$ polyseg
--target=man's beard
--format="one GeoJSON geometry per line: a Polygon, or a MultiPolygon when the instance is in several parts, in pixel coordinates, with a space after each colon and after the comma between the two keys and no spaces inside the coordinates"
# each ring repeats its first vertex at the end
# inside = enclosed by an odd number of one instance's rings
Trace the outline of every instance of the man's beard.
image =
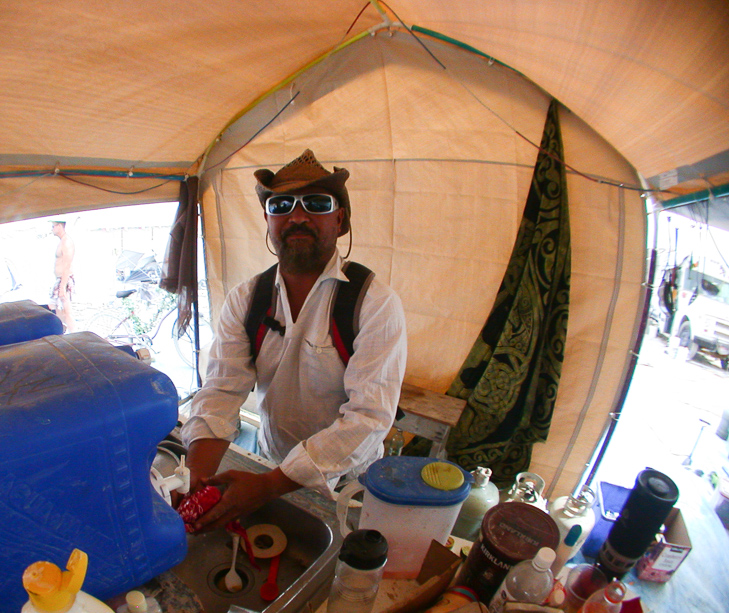
{"type": "Polygon", "coordinates": [[[328,259],[327,250],[316,231],[302,224],[290,227],[283,232],[280,240],[271,236],[272,241],[279,259],[279,264],[282,270],[294,274],[304,274],[318,272],[328,259]],[[316,239],[312,242],[295,240],[287,242],[286,238],[295,232],[305,232],[316,239]]]}

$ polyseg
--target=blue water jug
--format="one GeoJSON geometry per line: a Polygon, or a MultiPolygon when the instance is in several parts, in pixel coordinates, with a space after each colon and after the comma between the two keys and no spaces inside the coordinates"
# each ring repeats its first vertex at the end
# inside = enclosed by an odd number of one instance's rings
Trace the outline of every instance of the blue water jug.
{"type": "Polygon", "coordinates": [[[181,517],[154,491],[150,481],[150,468],[159,442],[177,425],[177,391],[167,376],[114,347],[91,332],[42,337],[41,339],[0,347],[0,526],[0,593],[7,611],[18,611],[27,598],[21,580],[24,569],[36,560],[47,560],[62,567],[75,547],[88,553],[89,569],[83,590],[102,600],[136,587],[184,560],[187,542],[181,517]]]}
{"type": "Polygon", "coordinates": [[[0,346],[37,339],[50,335],[63,334],[63,324],[59,318],[47,308],[41,306],[30,300],[24,300],[0,304],[0,346]]]}

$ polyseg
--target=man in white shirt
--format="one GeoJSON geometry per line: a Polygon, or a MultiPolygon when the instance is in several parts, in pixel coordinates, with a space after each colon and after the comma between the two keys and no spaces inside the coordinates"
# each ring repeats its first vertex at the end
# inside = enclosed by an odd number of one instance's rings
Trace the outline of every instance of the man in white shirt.
{"type": "Polygon", "coordinates": [[[193,490],[207,484],[226,487],[221,501],[194,525],[196,531],[223,526],[233,518],[250,513],[268,501],[304,486],[330,496],[340,477],[355,477],[383,454],[383,441],[394,420],[406,363],[406,336],[404,311],[396,293],[374,277],[362,299],[353,353],[345,365],[330,335],[331,304],[338,284],[349,283],[335,241],[350,230],[350,205],[345,183],[350,173],[340,167],[329,173],[308,150],[276,173],[266,169],[255,171],[256,188],[279,263],[275,279],[275,303],[260,348],[252,347],[245,326],[258,276],[235,287],[226,298],[211,352],[205,385],[194,399],[190,418],[181,431],[188,450],[187,464],[191,470],[193,490]],[[239,408],[255,384],[261,421],[258,439],[261,455],[278,464],[274,470],[261,474],[230,470],[215,476],[223,455],[238,433],[239,408]]]}

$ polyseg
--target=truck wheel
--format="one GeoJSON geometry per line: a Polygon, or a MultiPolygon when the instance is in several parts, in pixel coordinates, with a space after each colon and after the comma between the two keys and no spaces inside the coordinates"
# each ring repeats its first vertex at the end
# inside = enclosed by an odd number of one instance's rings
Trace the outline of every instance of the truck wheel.
{"type": "Polygon", "coordinates": [[[729,357],[725,357],[720,359],[722,369],[725,371],[729,371],[729,357]]]}
{"type": "Polygon", "coordinates": [[[690,323],[687,320],[681,323],[679,330],[679,337],[680,341],[679,346],[684,347],[688,347],[687,361],[693,359],[698,352],[698,344],[692,339],[690,323]]]}

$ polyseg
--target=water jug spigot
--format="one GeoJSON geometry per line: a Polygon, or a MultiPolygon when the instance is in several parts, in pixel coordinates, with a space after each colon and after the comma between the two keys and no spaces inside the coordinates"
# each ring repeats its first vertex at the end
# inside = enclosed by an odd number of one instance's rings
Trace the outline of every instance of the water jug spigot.
{"type": "Polygon", "coordinates": [[[184,495],[190,491],[190,471],[185,464],[185,455],[180,456],[180,463],[172,475],[164,478],[153,470],[153,476],[157,476],[156,480],[153,478],[153,484],[160,495],[164,498],[167,503],[171,505],[171,492],[176,491],[184,495]]]}

